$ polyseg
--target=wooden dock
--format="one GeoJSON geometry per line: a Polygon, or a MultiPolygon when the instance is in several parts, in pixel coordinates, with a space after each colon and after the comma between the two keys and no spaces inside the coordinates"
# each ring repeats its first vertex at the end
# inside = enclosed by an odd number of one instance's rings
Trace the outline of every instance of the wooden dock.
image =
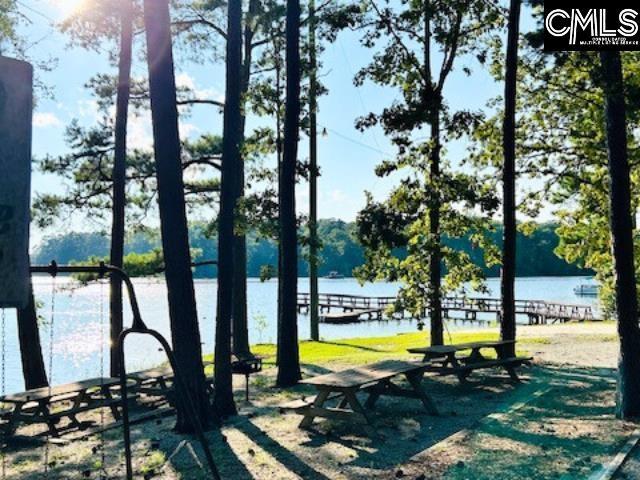
{"type": "MultiPolygon", "coordinates": [[[[382,320],[389,306],[396,301],[396,297],[381,297],[340,294],[319,294],[319,308],[322,320],[328,323],[351,323],[369,320],[382,320]]],[[[571,304],[538,300],[515,300],[516,314],[527,316],[529,325],[539,325],[551,323],[563,323],[573,321],[594,321],[599,319],[595,318],[593,307],[589,305],[571,304]]],[[[499,322],[501,314],[501,300],[494,298],[445,297],[442,302],[443,316],[450,318],[452,312],[463,314],[466,321],[482,321],[477,314],[494,314],[499,322]]],[[[310,303],[310,297],[308,293],[298,293],[298,311],[304,313],[308,312],[310,303]]],[[[398,312],[392,317],[397,318],[407,318],[406,312],[398,312]]],[[[424,311],[422,317],[428,317],[428,311],[424,311]]]]}

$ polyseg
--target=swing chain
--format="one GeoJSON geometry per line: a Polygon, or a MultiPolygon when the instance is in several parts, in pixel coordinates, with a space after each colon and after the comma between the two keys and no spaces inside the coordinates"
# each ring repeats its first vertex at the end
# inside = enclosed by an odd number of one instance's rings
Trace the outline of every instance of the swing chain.
{"type": "MultiPolygon", "coordinates": [[[[3,307],[0,317],[0,343],[1,341],[0,350],[1,373],[0,388],[0,395],[4,396],[6,392],[6,312],[3,307]]],[[[5,480],[6,476],[6,455],[5,440],[4,435],[0,439],[0,445],[2,448],[2,452],[0,452],[0,456],[2,457],[1,466],[0,479],[5,480]]]]}
{"type": "MultiPolygon", "coordinates": [[[[99,307],[100,323],[100,367],[101,391],[104,395],[104,342],[105,338],[104,331],[104,282],[102,276],[99,280],[100,284],[100,303],[99,307]]],[[[104,429],[105,423],[105,417],[104,408],[100,408],[100,433],[99,437],[101,457],[101,473],[100,478],[107,478],[105,459],[106,455],[105,450],[104,429]]]]}
{"type": "Polygon", "coordinates": [[[0,322],[0,335],[1,337],[0,341],[1,343],[0,352],[1,360],[0,358],[1,367],[0,394],[3,395],[6,393],[6,311],[3,307],[0,322]]]}
{"type": "MultiPolygon", "coordinates": [[[[52,282],[51,298],[49,336],[49,352],[48,364],[49,370],[48,393],[51,397],[53,380],[53,352],[54,332],[55,310],[55,305],[57,281],[57,271],[52,274],[53,281],[52,282]]],[[[50,433],[48,430],[46,436],[44,463],[44,469],[45,479],[49,478],[50,433]]]]}

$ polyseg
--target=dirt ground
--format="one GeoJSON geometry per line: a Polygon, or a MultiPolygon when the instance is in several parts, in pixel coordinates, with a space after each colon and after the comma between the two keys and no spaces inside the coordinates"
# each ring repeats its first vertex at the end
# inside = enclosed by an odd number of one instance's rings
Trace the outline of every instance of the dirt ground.
{"type": "MultiPolygon", "coordinates": [[[[375,424],[381,438],[371,440],[359,426],[318,419],[311,430],[300,430],[298,415],[281,413],[279,406],[288,400],[314,394],[307,386],[282,391],[272,387],[274,370],[270,368],[252,380],[252,399],[247,403],[242,398],[242,381],[236,384],[239,415],[228,421],[221,430],[206,434],[223,479],[241,480],[320,479],[461,479],[586,478],[613,457],[637,425],[617,421],[613,415],[616,359],[615,324],[598,324],[521,327],[519,348],[535,356],[535,367],[522,370],[524,383],[516,384],[498,369],[473,374],[470,385],[461,386],[454,377],[431,377],[424,379],[425,390],[431,394],[442,415],[428,416],[419,403],[408,399],[382,399],[376,407],[375,424]]],[[[12,443],[4,456],[4,479],[44,479],[45,457],[49,479],[124,478],[121,432],[117,427],[99,436],[95,435],[63,444],[44,444],[31,440],[12,443]]],[[[203,455],[195,439],[177,435],[172,431],[173,417],[158,417],[134,426],[133,433],[136,478],[188,479],[211,478],[201,466],[203,455]]],[[[325,366],[305,365],[305,375],[329,371],[325,366]]],[[[623,470],[619,478],[640,478],[631,470],[623,470]]],[[[332,363],[334,371],[349,365],[332,363]]]]}
{"type": "Polygon", "coordinates": [[[546,362],[561,365],[571,365],[589,367],[616,368],[617,364],[618,348],[616,326],[614,322],[595,322],[584,324],[562,324],[541,326],[519,326],[517,334],[519,339],[519,346],[535,357],[537,362],[546,362]]]}

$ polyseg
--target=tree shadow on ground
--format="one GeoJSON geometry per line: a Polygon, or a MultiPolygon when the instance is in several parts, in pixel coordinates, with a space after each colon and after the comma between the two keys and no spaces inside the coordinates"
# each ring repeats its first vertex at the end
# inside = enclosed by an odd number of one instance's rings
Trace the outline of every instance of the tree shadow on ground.
{"type": "Polygon", "coordinates": [[[505,478],[587,478],[602,461],[611,457],[628,434],[630,427],[615,419],[613,402],[615,387],[612,370],[573,368],[569,371],[565,369],[547,369],[545,379],[551,388],[546,394],[534,399],[502,420],[483,422],[466,441],[466,446],[472,453],[469,459],[448,469],[446,478],[463,479],[471,475],[477,479],[493,478],[500,472],[507,472],[505,478]]]}
{"type": "Polygon", "coordinates": [[[234,426],[241,431],[255,442],[259,446],[265,450],[290,471],[306,480],[330,480],[330,478],[313,468],[313,466],[302,460],[290,450],[271,437],[263,430],[252,422],[250,420],[239,422],[234,426]]]}
{"type": "Polygon", "coordinates": [[[483,416],[493,412],[510,399],[518,390],[527,389],[532,390],[538,387],[525,384],[512,384],[506,377],[502,376],[485,376],[474,379],[467,385],[461,385],[454,381],[445,382],[440,379],[427,378],[423,383],[425,390],[433,397],[441,412],[441,416],[432,416],[426,413],[420,402],[407,399],[398,399],[380,398],[373,415],[374,427],[382,438],[374,439],[369,438],[361,426],[343,422],[321,419],[316,420],[307,441],[302,442],[302,446],[311,449],[322,449],[322,453],[336,444],[351,450],[354,454],[351,459],[342,464],[356,470],[363,468],[373,471],[386,471],[459,431],[472,426],[483,416]]]}
{"type": "Polygon", "coordinates": [[[365,346],[361,345],[356,345],[351,343],[322,340],[316,343],[337,346],[346,347],[358,350],[368,351],[369,352],[383,353],[386,351],[379,349],[365,346]]]}

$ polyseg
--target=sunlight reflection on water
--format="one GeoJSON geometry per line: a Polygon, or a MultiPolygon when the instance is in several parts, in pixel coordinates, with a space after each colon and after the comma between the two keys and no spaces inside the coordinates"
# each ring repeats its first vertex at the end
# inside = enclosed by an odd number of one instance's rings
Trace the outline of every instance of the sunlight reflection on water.
{"type": "MultiPolygon", "coordinates": [[[[53,383],[58,384],[101,375],[101,353],[103,349],[104,369],[108,369],[109,314],[108,283],[94,284],[79,287],[64,276],[56,279],[55,312],[53,330],[53,383]]],[[[248,284],[250,339],[252,343],[270,343],[276,340],[276,319],[277,283],[273,281],[263,283],[256,279],[250,279],[248,284]]],[[[596,299],[574,296],[573,287],[584,281],[584,277],[519,278],[516,283],[516,297],[523,299],[542,299],[573,303],[594,303],[596,299]]],[[[166,285],[161,278],[134,279],[135,288],[143,318],[149,327],[156,329],[170,340],[166,285]]],[[[345,325],[321,325],[321,336],[326,340],[359,336],[379,336],[416,331],[416,323],[407,319],[345,325]]],[[[215,330],[216,280],[196,280],[195,285],[203,353],[213,352],[215,330]]],[[[129,371],[153,366],[166,360],[154,340],[135,334],[127,342],[127,367],[129,371]]],[[[23,390],[15,317],[14,311],[7,311],[6,360],[7,392],[23,390]]],[[[339,293],[378,296],[394,296],[399,285],[388,283],[368,284],[362,287],[353,279],[328,280],[320,279],[320,291],[324,293],[339,293]]],[[[34,277],[34,284],[41,320],[41,340],[47,366],[51,323],[52,279],[47,277],[34,277]]],[[[309,317],[302,314],[299,318],[299,332],[301,340],[309,337],[309,317]]],[[[483,325],[447,322],[448,329],[478,328],[483,325]]],[[[489,279],[488,284],[491,296],[499,296],[499,279],[489,279]]],[[[302,293],[308,291],[308,279],[299,279],[299,289],[302,293]]],[[[131,309],[125,303],[125,325],[131,325],[131,309]]],[[[494,320],[493,315],[479,317],[494,320]]]]}

